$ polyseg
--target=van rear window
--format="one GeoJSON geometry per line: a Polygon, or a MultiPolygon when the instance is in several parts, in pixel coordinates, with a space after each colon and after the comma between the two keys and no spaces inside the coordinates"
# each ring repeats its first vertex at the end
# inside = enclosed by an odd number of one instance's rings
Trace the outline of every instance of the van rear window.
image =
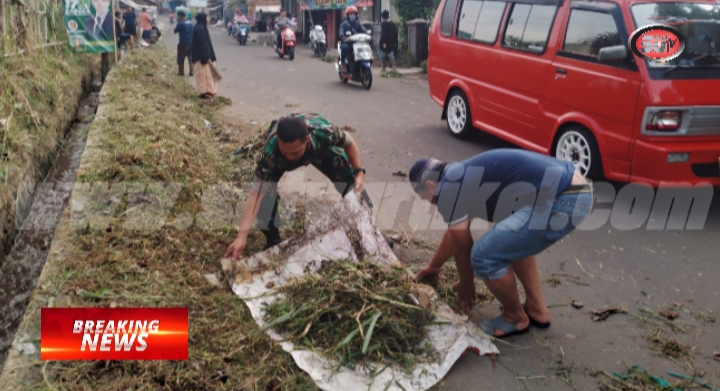
{"type": "Polygon", "coordinates": [[[553,23],[557,8],[556,6],[531,4],[514,4],[510,15],[503,42],[505,46],[533,52],[539,54],[545,51],[551,28],[553,23]]]}
{"type": "Polygon", "coordinates": [[[458,3],[459,0],[447,0],[445,3],[441,19],[441,33],[447,36],[451,36],[453,31],[455,15],[458,3]]]}
{"type": "Polygon", "coordinates": [[[506,2],[475,0],[463,0],[459,16],[457,35],[458,38],[471,40],[488,43],[494,43],[496,40],[499,26],[506,6],[506,2]]]}

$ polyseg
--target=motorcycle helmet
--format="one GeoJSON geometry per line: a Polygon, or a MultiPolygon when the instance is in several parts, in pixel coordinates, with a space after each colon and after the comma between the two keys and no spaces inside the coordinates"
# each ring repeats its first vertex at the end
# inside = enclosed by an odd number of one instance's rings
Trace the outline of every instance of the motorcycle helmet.
{"type": "Polygon", "coordinates": [[[360,14],[359,13],[358,9],[354,6],[350,6],[346,8],[345,13],[345,17],[347,18],[349,14],[353,13],[358,14],[360,14]]]}

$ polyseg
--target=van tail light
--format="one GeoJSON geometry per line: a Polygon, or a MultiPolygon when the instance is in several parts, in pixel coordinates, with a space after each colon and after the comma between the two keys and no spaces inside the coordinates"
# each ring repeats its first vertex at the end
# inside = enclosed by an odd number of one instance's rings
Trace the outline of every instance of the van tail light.
{"type": "Polygon", "coordinates": [[[659,131],[675,131],[679,129],[681,122],[681,117],[680,112],[676,111],[660,111],[653,114],[651,118],[646,125],[646,130],[659,131]]]}

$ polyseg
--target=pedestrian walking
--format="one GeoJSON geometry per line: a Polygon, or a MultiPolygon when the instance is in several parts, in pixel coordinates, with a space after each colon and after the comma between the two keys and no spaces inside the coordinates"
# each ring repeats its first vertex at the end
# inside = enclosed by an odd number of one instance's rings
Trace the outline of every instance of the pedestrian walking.
{"type": "Polygon", "coordinates": [[[393,71],[396,71],[395,52],[397,48],[398,38],[397,28],[394,22],[389,19],[390,15],[388,10],[384,10],[381,15],[382,19],[381,26],[381,33],[379,43],[379,55],[381,63],[382,72],[386,72],[386,64],[385,60],[389,59],[393,71]]]}
{"type": "Polygon", "coordinates": [[[217,83],[219,74],[214,66],[216,58],[207,26],[207,15],[204,13],[198,13],[196,17],[197,22],[193,29],[191,58],[194,63],[194,70],[196,81],[196,91],[201,98],[205,99],[214,97],[217,93],[217,83]]]}
{"type": "Polygon", "coordinates": [[[467,160],[449,164],[430,158],[419,159],[410,169],[409,178],[414,190],[421,198],[434,204],[448,226],[441,242],[429,263],[419,272],[418,277],[437,276],[446,260],[454,255],[460,280],[452,287],[458,296],[459,311],[470,311],[475,297],[474,276],[480,277],[502,306],[502,313],[481,324],[488,336],[505,337],[528,331],[530,325],[540,328],[549,328],[551,316],[543,295],[535,256],[565,237],[586,219],[593,205],[594,200],[592,184],[577,171],[572,162],[564,162],[555,158],[519,149],[499,149],[481,153],[467,160]],[[495,223],[493,227],[474,243],[470,228],[473,217],[495,223]],[[525,289],[526,302],[521,303],[516,280],[516,275],[525,289]]]}
{"type": "Polygon", "coordinates": [[[147,12],[146,8],[143,8],[141,13],[139,17],[140,24],[142,31],[142,38],[145,42],[149,44],[152,38],[152,18],[147,12]]]}
{"type": "Polygon", "coordinates": [[[178,75],[184,76],[184,68],[185,58],[188,58],[189,70],[189,75],[193,76],[192,48],[193,26],[186,18],[185,12],[181,10],[177,12],[177,24],[174,29],[174,33],[179,34],[179,42],[177,48],[178,75]]]}

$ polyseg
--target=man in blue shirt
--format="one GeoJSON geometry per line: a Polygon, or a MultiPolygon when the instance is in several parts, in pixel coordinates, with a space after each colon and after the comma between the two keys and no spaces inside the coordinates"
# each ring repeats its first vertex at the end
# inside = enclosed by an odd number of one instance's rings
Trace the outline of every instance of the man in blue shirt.
{"type": "Polygon", "coordinates": [[[550,324],[550,316],[542,291],[535,256],[573,231],[589,214],[594,200],[592,186],[575,168],[572,162],[563,162],[554,158],[518,149],[499,149],[482,153],[464,161],[449,164],[430,158],[421,159],[412,166],[409,176],[415,191],[421,198],[436,205],[445,222],[449,225],[438,248],[430,262],[420,271],[419,276],[436,276],[447,259],[454,255],[460,279],[452,288],[458,293],[459,311],[469,311],[475,298],[474,276],[481,278],[503,307],[501,314],[483,323],[482,328],[489,335],[504,337],[528,331],[530,325],[546,329],[550,324]],[[494,223],[493,227],[474,243],[470,228],[472,218],[480,218],[494,223]],[[522,305],[517,288],[516,276],[523,285],[527,301],[522,305]]]}
{"type": "MultiPolygon", "coordinates": [[[[364,33],[367,34],[367,31],[358,18],[359,13],[356,7],[350,6],[345,9],[346,20],[341,25],[339,31],[339,36],[342,41],[341,50],[341,63],[344,67],[348,58],[352,52],[352,42],[347,41],[350,36],[360,33],[364,33]]],[[[353,64],[349,64],[349,72],[353,73],[353,64]]]]}
{"type": "Polygon", "coordinates": [[[185,11],[179,10],[177,14],[178,23],[174,29],[174,33],[179,34],[179,43],[177,49],[178,76],[184,76],[184,66],[185,58],[187,57],[189,65],[189,75],[193,77],[193,64],[191,56],[192,51],[192,47],[193,25],[186,18],[185,11]]]}

